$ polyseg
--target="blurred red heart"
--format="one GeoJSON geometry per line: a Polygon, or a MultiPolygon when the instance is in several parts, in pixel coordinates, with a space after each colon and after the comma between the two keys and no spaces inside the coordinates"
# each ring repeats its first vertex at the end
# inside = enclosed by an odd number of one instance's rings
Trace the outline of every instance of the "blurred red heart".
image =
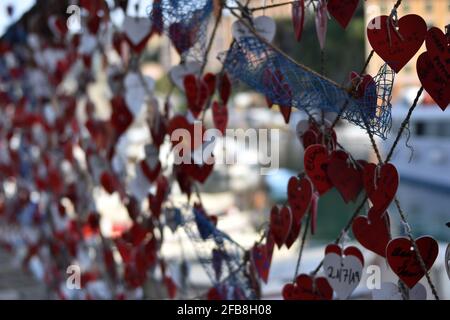
{"type": "Polygon", "coordinates": [[[288,202],[292,212],[293,217],[293,221],[298,224],[302,219],[304,215],[307,211],[311,201],[312,195],[312,186],[310,180],[306,178],[302,178],[300,179],[296,177],[292,177],[289,179],[287,191],[288,195],[288,202]]]}
{"type": "Polygon", "coordinates": [[[255,244],[252,249],[251,252],[251,257],[257,272],[260,278],[267,284],[270,269],[270,265],[271,255],[269,256],[266,245],[262,244],[257,245],[255,244]]]}
{"type": "Polygon", "coordinates": [[[292,225],[286,240],[285,243],[287,248],[289,249],[298,238],[301,228],[302,222],[301,224],[301,220],[293,220],[292,225]]]}
{"type": "MultiPolygon", "coordinates": [[[[402,237],[391,240],[389,243],[386,250],[386,258],[389,265],[392,270],[409,288],[413,288],[425,274],[425,272],[422,268],[413,247],[411,240],[405,237],[402,237]]],[[[427,272],[432,266],[437,257],[439,249],[438,244],[432,237],[424,236],[415,240],[420,254],[425,264],[427,272]]]]}
{"type": "Polygon", "coordinates": [[[213,170],[214,166],[214,162],[213,162],[209,164],[205,163],[201,165],[193,164],[194,167],[192,173],[192,177],[196,180],[201,183],[204,183],[209,176],[213,170]]]}
{"type": "Polygon", "coordinates": [[[149,182],[153,182],[158,176],[159,175],[161,168],[161,164],[159,160],[154,168],[151,168],[144,158],[140,163],[140,165],[142,172],[149,181],[149,182]]]}
{"type": "Polygon", "coordinates": [[[329,158],[328,150],[325,146],[317,144],[309,146],[305,151],[304,156],[304,163],[305,171],[308,176],[311,180],[319,194],[321,195],[325,193],[332,188],[332,184],[327,174],[327,169],[329,158]]]}
{"type": "Polygon", "coordinates": [[[304,0],[299,0],[301,1],[296,1],[292,3],[292,21],[293,23],[295,36],[297,41],[300,41],[301,39],[302,34],[304,26],[305,14],[305,5],[304,0]]]}
{"type": "Polygon", "coordinates": [[[325,277],[312,278],[311,276],[305,274],[301,274],[296,278],[296,282],[294,284],[290,283],[285,285],[282,291],[282,295],[285,300],[331,300],[333,296],[333,290],[325,277]]]}
{"type": "Polygon", "coordinates": [[[198,27],[193,28],[188,26],[186,26],[179,22],[175,22],[169,26],[169,36],[175,48],[180,55],[192,47],[195,42],[198,30],[198,27]]]}
{"type": "Polygon", "coordinates": [[[213,95],[215,91],[216,87],[216,75],[212,73],[206,73],[203,78],[203,82],[207,85],[208,89],[208,92],[209,96],[213,95]]]}
{"type": "Polygon", "coordinates": [[[112,112],[111,117],[111,121],[110,119],[112,125],[115,129],[118,137],[126,131],[133,121],[133,116],[126,104],[125,100],[122,95],[115,95],[111,100],[112,112]]]}
{"type": "Polygon", "coordinates": [[[368,39],[372,47],[377,54],[397,73],[408,63],[421,47],[425,39],[427,32],[427,25],[423,18],[415,14],[411,14],[402,17],[398,21],[398,31],[392,24],[388,22],[389,17],[384,15],[374,18],[369,24],[367,31],[368,39]],[[398,32],[403,37],[399,38],[398,32]],[[390,33],[390,42],[389,40],[390,33]]]}
{"type": "Polygon", "coordinates": [[[277,206],[273,206],[270,215],[270,232],[279,249],[284,244],[288,236],[292,223],[292,214],[288,206],[283,206],[280,210],[277,206]]]}
{"type": "Polygon", "coordinates": [[[213,120],[215,128],[219,130],[222,134],[225,134],[225,131],[227,127],[228,119],[228,110],[226,105],[219,104],[216,100],[212,106],[213,120]]]}
{"type": "Polygon", "coordinates": [[[184,81],[183,80],[187,100],[189,109],[194,117],[197,118],[202,111],[205,104],[209,96],[209,88],[207,84],[203,80],[199,79],[193,74],[189,74],[185,76],[184,81]]]}
{"type": "Polygon", "coordinates": [[[290,116],[291,114],[292,108],[291,106],[287,106],[281,105],[279,109],[280,109],[280,113],[281,113],[286,124],[288,124],[290,120],[290,116]]]}
{"type": "Polygon", "coordinates": [[[231,83],[227,73],[223,73],[223,75],[219,84],[219,92],[221,100],[224,105],[227,105],[231,92],[231,83]]]}

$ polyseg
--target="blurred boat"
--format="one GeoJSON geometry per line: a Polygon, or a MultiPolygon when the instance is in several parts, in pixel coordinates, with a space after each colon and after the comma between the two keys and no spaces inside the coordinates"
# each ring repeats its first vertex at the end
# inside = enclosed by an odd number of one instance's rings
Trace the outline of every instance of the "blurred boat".
{"type": "MultiPolygon", "coordinates": [[[[392,163],[395,164],[401,176],[402,180],[413,183],[419,184],[424,187],[436,188],[449,193],[450,189],[450,112],[444,112],[436,105],[430,102],[426,95],[421,100],[415,110],[411,118],[408,128],[403,135],[399,143],[392,156],[392,163]]],[[[388,153],[399,129],[408,112],[409,107],[412,103],[411,96],[405,98],[393,107],[392,118],[392,128],[390,137],[385,145],[385,152],[388,153]]]]}

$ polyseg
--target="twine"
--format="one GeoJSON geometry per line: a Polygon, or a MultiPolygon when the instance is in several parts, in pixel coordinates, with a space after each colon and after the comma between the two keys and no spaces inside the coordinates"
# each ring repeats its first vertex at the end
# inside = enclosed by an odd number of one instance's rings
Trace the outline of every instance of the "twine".
{"type": "Polygon", "coordinates": [[[295,282],[299,272],[302,255],[305,243],[306,242],[306,238],[308,231],[312,213],[308,213],[308,214],[305,227],[304,228],[303,234],[301,239],[301,243],[298,257],[296,265],[294,277],[292,281],[294,284],[295,282]]]}

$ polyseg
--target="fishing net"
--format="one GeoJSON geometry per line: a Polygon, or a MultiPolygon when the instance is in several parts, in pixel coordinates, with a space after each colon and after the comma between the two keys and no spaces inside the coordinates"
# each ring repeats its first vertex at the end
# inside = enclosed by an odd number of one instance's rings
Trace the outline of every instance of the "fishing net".
{"type": "Polygon", "coordinates": [[[339,113],[343,110],[342,117],[365,129],[366,125],[373,134],[385,139],[390,126],[391,114],[390,93],[392,89],[393,79],[391,79],[389,70],[385,67],[375,79],[374,83],[369,85],[360,98],[350,95],[348,90],[307,68],[299,65],[256,37],[248,36],[235,41],[230,50],[219,55],[219,59],[223,64],[225,69],[234,80],[239,80],[263,95],[273,103],[282,106],[291,106],[301,110],[311,111],[317,109],[326,112],[334,112],[339,113]]]}
{"type": "Polygon", "coordinates": [[[197,60],[203,56],[207,35],[207,29],[209,18],[213,10],[213,1],[209,0],[199,0],[195,1],[183,0],[155,0],[149,13],[149,16],[154,26],[153,29],[159,33],[165,32],[171,40],[175,48],[185,61],[188,57],[197,60]]]}
{"type": "Polygon", "coordinates": [[[255,294],[251,287],[249,280],[245,275],[245,268],[243,261],[244,250],[232,239],[225,233],[216,228],[214,224],[200,211],[195,208],[184,214],[184,218],[183,229],[191,241],[193,246],[198,260],[213,285],[222,296],[227,299],[255,299],[255,294]]]}

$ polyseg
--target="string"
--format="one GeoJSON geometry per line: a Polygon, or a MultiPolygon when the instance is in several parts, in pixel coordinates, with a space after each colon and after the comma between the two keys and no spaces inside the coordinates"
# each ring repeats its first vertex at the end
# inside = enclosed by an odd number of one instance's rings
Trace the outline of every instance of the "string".
{"type": "Polygon", "coordinates": [[[307,235],[309,228],[309,227],[311,216],[313,214],[309,213],[307,217],[306,224],[304,228],[303,234],[301,240],[300,248],[298,257],[296,265],[295,272],[292,282],[295,283],[297,277],[299,272],[302,255],[306,240],[307,235]]]}

